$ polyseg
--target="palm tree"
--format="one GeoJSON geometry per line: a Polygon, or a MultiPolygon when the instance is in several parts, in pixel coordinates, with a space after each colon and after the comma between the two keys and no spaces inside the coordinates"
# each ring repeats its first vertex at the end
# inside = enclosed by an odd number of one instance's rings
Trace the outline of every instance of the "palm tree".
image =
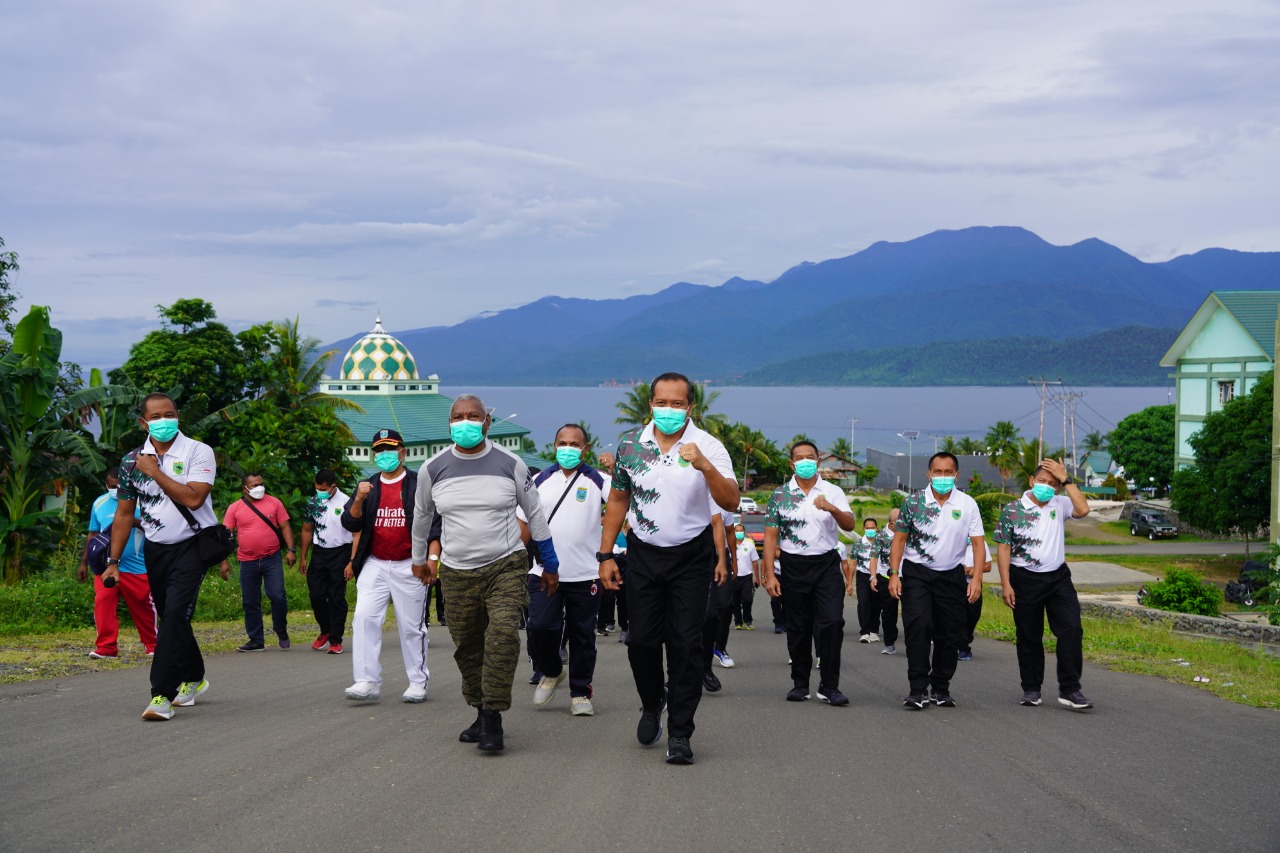
{"type": "Polygon", "coordinates": [[[1002,480],[1001,487],[1003,491],[1010,472],[1015,466],[1020,447],[1018,443],[1021,435],[1020,430],[1010,421],[998,421],[988,429],[984,442],[991,461],[1001,475],[1002,480]]]}
{"type": "Polygon", "coordinates": [[[983,452],[983,445],[973,437],[965,436],[958,440],[955,444],[955,448],[954,452],[958,455],[975,455],[983,452]]]}
{"type": "Polygon", "coordinates": [[[1085,451],[1101,451],[1106,449],[1110,436],[1099,431],[1092,431],[1085,435],[1082,441],[1082,446],[1085,451]]]}
{"type": "Polygon", "coordinates": [[[336,353],[336,349],[319,353],[320,341],[313,337],[302,337],[299,328],[299,321],[296,315],[293,320],[279,321],[271,324],[275,339],[269,358],[270,377],[264,387],[261,399],[267,400],[285,412],[302,408],[320,408],[336,411],[364,412],[358,404],[346,398],[328,394],[319,390],[325,365],[336,353]]]}
{"type": "Polygon", "coordinates": [[[1010,458],[1011,466],[1011,471],[1016,483],[1023,484],[1029,481],[1034,475],[1041,460],[1047,458],[1062,459],[1065,455],[1063,450],[1059,449],[1046,455],[1038,439],[1032,439],[1024,441],[1019,441],[1010,458]]]}
{"type": "Polygon", "coordinates": [[[834,441],[827,451],[829,454],[847,462],[853,460],[854,452],[848,439],[841,437],[834,441]]]}
{"type": "Polygon", "coordinates": [[[771,449],[776,451],[776,447],[761,433],[742,423],[735,423],[729,430],[725,444],[735,468],[741,468],[743,488],[747,487],[748,474],[751,467],[769,465],[771,461],[771,449]]]}
{"type": "Polygon", "coordinates": [[[629,426],[639,426],[648,422],[651,416],[650,409],[650,389],[648,383],[640,382],[630,388],[622,400],[615,404],[620,414],[615,419],[614,423],[629,426]]]}
{"type": "Polygon", "coordinates": [[[960,455],[959,446],[954,436],[948,435],[943,438],[939,446],[939,451],[960,455]]]}

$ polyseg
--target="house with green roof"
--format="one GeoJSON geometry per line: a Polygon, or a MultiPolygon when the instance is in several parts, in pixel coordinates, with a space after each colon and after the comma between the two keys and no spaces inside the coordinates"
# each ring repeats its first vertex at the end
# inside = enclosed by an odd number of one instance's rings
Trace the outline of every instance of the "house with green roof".
{"type": "MultiPolygon", "coordinates": [[[[346,449],[348,458],[368,474],[375,471],[370,444],[376,430],[391,428],[401,433],[407,448],[406,464],[415,468],[451,443],[447,417],[454,399],[439,393],[440,381],[438,374],[421,377],[417,361],[404,344],[385,330],[378,314],[372,331],[354,343],[341,361],[339,377],[324,377],[320,386],[326,393],[347,398],[358,404],[364,411],[335,411],[336,415],[346,423],[359,443],[346,449]]],[[[535,455],[521,452],[522,440],[531,431],[508,420],[493,421],[489,433],[490,440],[523,458],[531,466],[542,467],[548,464],[535,455]]]]}
{"type": "Polygon", "coordinates": [[[1176,396],[1176,468],[1194,465],[1194,454],[1188,440],[1200,429],[1206,414],[1218,411],[1234,397],[1248,393],[1262,375],[1273,369],[1275,362],[1275,330],[1280,299],[1280,291],[1212,291],[1160,361],[1161,366],[1175,368],[1176,396]]]}

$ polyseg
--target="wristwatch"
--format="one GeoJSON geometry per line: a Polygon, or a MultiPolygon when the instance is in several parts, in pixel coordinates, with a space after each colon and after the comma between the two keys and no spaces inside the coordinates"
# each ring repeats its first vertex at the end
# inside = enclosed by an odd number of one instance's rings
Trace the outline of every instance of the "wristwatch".
{"type": "Polygon", "coordinates": [[[105,562],[105,565],[109,566],[112,565],[117,565],[121,562],[119,558],[114,558],[108,557],[105,562]]]}
{"type": "Polygon", "coordinates": [[[616,558],[613,552],[596,552],[595,556],[599,564],[616,558]]]}
{"type": "Polygon", "coordinates": [[[1063,487],[1074,484],[1074,480],[1070,477],[1068,477],[1062,483],[1063,487]]]}

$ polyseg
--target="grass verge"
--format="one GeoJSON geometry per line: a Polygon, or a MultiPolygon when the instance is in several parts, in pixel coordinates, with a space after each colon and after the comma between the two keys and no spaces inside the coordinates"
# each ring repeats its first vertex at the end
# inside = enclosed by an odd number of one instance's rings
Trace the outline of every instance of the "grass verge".
{"type": "MultiPolygon", "coordinates": [[[[1086,616],[1082,619],[1084,631],[1083,650],[1087,661],[1118,671],[1151,675],[1206,691],[1233,702],[1261,708],[1280,709],[1280,658],[1224,641],[1176,634],[1165,628],[1123,619],[1108,619],[1086,616]],[[1208,677],[1208,683],[1193,682],[1195,676],[1208,677]]],[[[977,629],[979,636],[1011,642],[1016,638],[1011,612],[994,592],[988,591],[982,617],[977,629]]],[[[1046,654],[1052,654],[1057,645],[1051,635],[1046,637],[1046,654]]]]}
{"type": "Polygon", "coordinates": [[[1111,563],[1161,577],[1171,568],[1185,569],[1195,573],[1205,580],[1221,583],[1237,580],[1245,559],[1243,555],[1149,555],[1109,554],[1105,555],[1071,554],[1071,561],[1094,561],[1111,563]]]}
{"type": "MultiPolygon", "coordinates": [[[[1122,521],[1099,522],[1098,527],[1102,530],[1135,541],[1143,537],[1133,537],[1129,522],[1122,521]]],[[[1192,542],[1207,542],[1215,540],[1188,533],[1179,533],[1175,541],[1192,542]]]]}

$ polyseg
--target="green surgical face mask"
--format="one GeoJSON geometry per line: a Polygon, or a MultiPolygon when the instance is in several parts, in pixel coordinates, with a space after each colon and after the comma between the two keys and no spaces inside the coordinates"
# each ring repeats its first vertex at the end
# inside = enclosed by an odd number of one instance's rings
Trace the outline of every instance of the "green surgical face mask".
{"type": "Polygon", "coordinates": [[[870,529],[865,529],[864,534],[866,538],[870,539],[874,538],[878,531],[875,527],[870,529]]]}
{"type": "Polygon", "coordinates": [[[935,492],[939,494],[949,494],[954,488],[956,477],[944,477],[936,476],[931,478],[931,485],[935,492]]]}
{"type": "Polygon", "coordinates": [[[328,489],[324,489],[320,490],[316,490],[316,496],[322,500],[327,499],[331,496],[331,491],[328,489]]]}
{"type": "Polygon", "coordinates": [[[147,426],[148,432],[151,438],[161,442],[166,442],[175,438],[179,430],[179,422],[177,418],[163,418],[147,422],[147,426]]]}
{"type": "Polygon", "coordinates": [[[383,473],[390,473],[396,470],[400,464],[399,451],[383,451],[376,454],[374,458],[375,464],[383,473]]]}
{"type": "Polygon", "coordinates": [[[464,449],[469,449],[478,445],[484,439],[483,422],[463,420],[450,423],[450,432],[451,438],[455,444],[464,449]]]}
{"type": "Polygon", "coordinates": [[[798,478],[807,479],[814,477],[817,474],[818,466],[817,460],[805,459],[795,462],[795,473],[798,478]]]}
{"type": "Polygon", "coordinates": [[[745,532],[735,532],[735,539],[739,541],[744,540],[745,536],[745,532]]]}
{"type": "Polygon", "coordinates": [[[665,434],[670,435],[680,431],[684,425],[687,418],[687,410],[668,407],[653,407],[651,411],[655,427],[665,434]]]}
{"type": "Polygon", "coordinates": [[[1051,498],[1055,496],[1057,491],[1053,486],[1041,483],[1035,483],[1032,488],[1033,497],[1038,501],[1042,503],[1048,502],[1051,498]]]}
{"type": "Polygon", "coordinates": [[[575,468],[581,463],[582,451],[581,449],[569,446],[556,447],[556,461],[562,469],[571,470],[575,468]]]}

